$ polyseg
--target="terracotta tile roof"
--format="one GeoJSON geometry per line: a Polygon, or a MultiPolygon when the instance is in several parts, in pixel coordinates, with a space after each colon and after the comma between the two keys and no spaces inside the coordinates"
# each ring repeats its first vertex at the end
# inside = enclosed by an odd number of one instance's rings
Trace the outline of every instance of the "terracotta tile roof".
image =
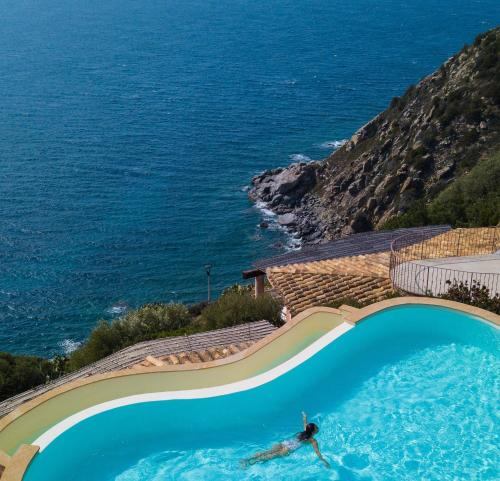
{"type": "MultiPolygon", "coordinates": [[[[405,247],[399,248],[399,255],[410,258],[437,258],[483,254],[488,254],[497,249],[500,241],[497,234],[498,228],[462,228],[450,230],[448,226],[435,226],[428,229],[400,229],[380,238],[376,232],[367,237],[360,243],[360,237],[356,240],[351,239],[347,246],[339,244],[342,239],[334,242],[343,249],[339,252],[350,252],[361,249],[367,239],[373,248],[371,253],[342,256],[336,251],[331,252],[332,256],[327,259],[291,263],[293,255],[286,256],[287,264],[279,266],[271,266],[266,269],[266,274],[274,292],[282,297],[293,316],[311,306],[322,305],[345,298],[352,298],[362,302],[375,302],[382,299],[393,290],[389,272],[391,239],[400,239],[405,247]],[[384,245],[388,248],[382,252],[372,252],[384,245]],[[396,232],[400,237],[395,237],[396,232]]],[[[328,255],[326,250],[320,255],[328,255]]]]}
{"type": "Polygon", "coordinates": [[[326,304],[344,298],[352,298],[362,302],[375,302],[384,298],[386,294],[392,291],[392,285],[389,276],[389,267],[390,255],[388,251],[380,253],[345,257],[300,264],[292,264],[281,267],[272,267],[265,270],[269,281],[276,293],[284,299],[284,303],[294,315],[310,307],[326,304]]]}
{"type": "Polygon", "coordinates": [[[191,364],[203,362],[207,362],[225,358],[244,350],[251,346],[255,341],[247,341],[225,346],[211,347],[206,349],[194,351],[184,351],[179,353],[160,356],[150,359],[147,358],[132,367],[150,367],[156,365],[168,365],[191,364]],[[154,362],[159,361],[160,363],[154,362]]]}
{"type": "Polygon", "coordinates": [[[270,268],[269,272],[277,271],[293,273],[300,272],[315,274],[337,274],[361,276],[388,277],[388,271],[390,259],[390,253],[388,252],[374,254],[353,256],[299,264],[291,264],[286,266],[270,268]]]}

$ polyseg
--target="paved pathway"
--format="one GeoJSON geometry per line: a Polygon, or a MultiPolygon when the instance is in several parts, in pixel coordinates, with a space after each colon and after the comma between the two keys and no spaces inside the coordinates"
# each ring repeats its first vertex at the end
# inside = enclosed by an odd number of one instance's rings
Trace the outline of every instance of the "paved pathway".
{"type": "Polygon", "coordinates": [[[472,280],[477,280],[480,284],[488,287],[491,295],[500,294],[500,250],[493,254],[485,255],[458,257],[451,257],[411,261],[400,264],[394,270],[394,277],[397,281],[398,286],[410,293],[424,295],[429,291],[434,295],[440,295],[447,292],[449,285],[445,282],[448,280],[467,281],[470,286],[472,280]]]}

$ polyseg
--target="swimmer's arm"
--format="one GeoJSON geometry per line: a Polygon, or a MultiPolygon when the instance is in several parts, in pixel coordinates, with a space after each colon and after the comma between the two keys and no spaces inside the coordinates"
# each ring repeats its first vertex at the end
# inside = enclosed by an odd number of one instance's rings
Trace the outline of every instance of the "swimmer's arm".
{"type": "Polygon", "coordinates": [[[303,424],[304,430],[305,430],[308,423],[307,422],[307,416],[305,412],[302,412],[303,424]]]}
{"type": "Polygon", "coordinates": [[[311,438],[310,441],[316,454],[318,457],[324,464],[327,468],[330,468],[330,464],[329,463],[322,455],[319,449],[319,447],[317,441],[313,438],[311,438]]]}

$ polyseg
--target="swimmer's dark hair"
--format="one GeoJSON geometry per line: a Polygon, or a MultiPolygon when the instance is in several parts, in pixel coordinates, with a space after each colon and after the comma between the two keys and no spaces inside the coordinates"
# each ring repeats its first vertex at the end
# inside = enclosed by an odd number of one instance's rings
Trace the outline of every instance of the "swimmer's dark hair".
{"type": "Polygon", "coordinates": [[[308,440],[312,438],[314,434],[316,434],[319,430],[318,426],[314,423],[308,423],[305,430],[299,433],[298,433],[297,437],[299,441],[304,441],[308,440]]]}

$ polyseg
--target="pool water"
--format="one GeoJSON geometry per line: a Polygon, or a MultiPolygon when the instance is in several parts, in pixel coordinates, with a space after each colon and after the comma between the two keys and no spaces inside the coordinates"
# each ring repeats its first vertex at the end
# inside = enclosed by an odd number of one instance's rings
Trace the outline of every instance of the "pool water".
{"type": "MultiPolygon", "coordinates": [[[[235,462],[257,450],[265,449],[281,437],[263,435],[264,440],[254,439],[251,446],[241,443],[233,447],[207,448],[196,450],[164,450],[140,459],[113,479],[125,481],[180,479],[192,480],[201,479],[284,479],[290,475],[296,479],[381,479],[473,479],[480,473],[483,479],[500,479],[494,462],[499,460],[498,443],[495,439],[496,414],[492,405],[484,402],[482,398],[490,397],[496,387],[498,400],[498,384],[492,371],[499,368],[498,360],[475,347],[450,344],[426,349],[402,361],[384,367],[357,390],[356,394],[330,411],[315,413],[314,420],[322,427],[318,438],[322,450],[332,465],[332,470],[326,470],[316,458],[311,448],[305,447],[286,459],[256,466],[242,472],[235,462]],[[478,380],[473,389],[464,391],[471,379],[478,380]]],[[[292,432],[300,426],[300,414],[296,412],[296,426],[290,426],[292,432]]],[[[283,431],[282,438],[290,433],[283,431]]]]}
{"type": "Polygon", "coordinates": [[[84,420],[57,438],[35,458],[25,478],[29,481],[52,480],[119,481],[285,479],[308,480],[496,480],[500,478],[500,446],[498,440],[500,432],[500,335],[498,329],[467,315],[441,308],[406,306],[386,310],[366,320],[299,366],[271,382],[249,390],[212,398],[142,403],[114,409],[84,420]],[[317,438],[321,450],[332,466],[327,470],[318,460],[310,446],[305,446],[288,457],[242,469],[238,461],[268,447],[300,430],[302,409],[321,427],[317,438]]]}

